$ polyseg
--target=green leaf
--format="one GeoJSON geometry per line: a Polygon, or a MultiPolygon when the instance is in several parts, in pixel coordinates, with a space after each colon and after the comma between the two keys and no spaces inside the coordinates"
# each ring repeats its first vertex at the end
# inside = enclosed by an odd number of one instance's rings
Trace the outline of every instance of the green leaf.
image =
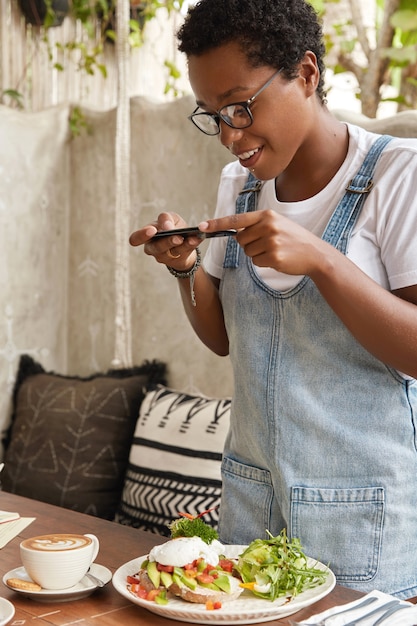
{"type": "Polygon", "coordinates": [[[417,48],[410,46],[402,48],[386,48],[380,51],[383,58],[389,58],[394,62],[400,64],[413,64],[417,62],[417,48]]]}
{"type": "Polygon", "coordinates": [[[252,591],[255,595],[272,601],[283,596],[294,596],[309,588],[322,584],[327,579],[327,571],[314,567],[309,567],[307,558],[302,551],[300,542],[296,537],[289,541],[285,529],[275,538],[269,533],[270,538],[266,540],[257,539],[252,542],[240,556],[236,567],[244,583],[256,583],[259,589],[254,588],[252,591]]]}
{"type": "Polygon", "coordinates": [[[325,4],[324,0],[309,0],[310,5],[311,4],[318,14],[322,14],[323,13],[325,8],[325,4]]]}
{"type": "Polygon", "coordinates": [[[141,29],[140,25],[137,20],[132,19],[130,20],[129,21],[129,26],[132,31],[136,33],[141,31],[141,29]]]}
{"type": "Polygon", "coordinates": [[[417,29],[417,10],[407,9],[409,10],[399,10],[393,13],[390,20],[391,25],[395,28],[398,28],[404,31],[411,31],[417,29]]]}
{"type": "Polygon", "coordinates": [[[163,65],[167,68],[168,68],[170,77],[171,77],[175,80],[180,78],[181,77],[181,73],[177,67],[173,62],[166,60],[163,65]]]}
{"type": "Polygon", "coordinates": [[[91,131],[91,129],[87,122],[85,116],[80,107],[75,106],[71,110],[69,118],[69,125],[71,133],[73,137],[79,136],[85,129],[89,134],[91,131]]]}
{"type": "Polygon", "coordinates": [[[113,29],[109,29],[105,31],[106,38],[114,42],[116,41],[116,34],[114,30],[113,29]]]}
{"type": "Polygon", "coordinates": [[[3,96],[7,96],[16,104],[17,108],[21,109],[24,108],[23,105],[23,96],[21,93],[14,89],[7,89],[1,92],[0,93],[0,101],[3,101],[3,96]]]}
{"type": "Polygon", "coordinates": [[[143,44],[143,40],[142,36],[140,32],[129,33],[128,39],[129,43],[132,48],[137,48],[142,46],[143,44]]]}
{"type": "Polygon", "coordinates": [[[353,40],[345,40],[341,42],[341,49],[346,55],[350,55],[353,51],[355,47],[356,39],[351,39],[353,40]]]}
{"type": "Polygon", "coordinates": [[[381,98],[381,102],[392,102],[400,104],[406,104],[405,98],[403,96],[399,96],[397,97],[381,98]]]}

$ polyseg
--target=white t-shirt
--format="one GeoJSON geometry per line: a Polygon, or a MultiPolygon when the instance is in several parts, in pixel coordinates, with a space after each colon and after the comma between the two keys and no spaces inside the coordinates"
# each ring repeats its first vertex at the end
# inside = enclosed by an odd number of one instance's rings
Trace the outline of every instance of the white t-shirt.
{"type": "MultiPolygon", "coordinates": [[[[368,275],[385,288],[392,290],[417,284],[417,139],[394,138],[383,151],[374,173],[374,186],[365,202],[351,236],[347,256],[368,275]]],[[[349,149],[344,163],[328,185],[315,196],[299,202],[281,202],[276,199],[274,180],[265,181],[259,195],[257,210],[271,209],[291,219],[317,235],[321,236],[345,189],[359,169],[376,136],[356,126],[348,124],[349,136],[349,149]]],[[[235,161],[225,166],[220,181],[215,217],[235,214],[236,199],[248,176],[248,170],[235,161]]],[[[205,270],[214,277],[221,279],[227,238],[212,238],[209,243],[204,260],[205,270]]],[[[272,288],[283,291],[290,289],[299,282],[300,277],[284,274],[269,268],[256,268],[258,274],[272,288]]]]}

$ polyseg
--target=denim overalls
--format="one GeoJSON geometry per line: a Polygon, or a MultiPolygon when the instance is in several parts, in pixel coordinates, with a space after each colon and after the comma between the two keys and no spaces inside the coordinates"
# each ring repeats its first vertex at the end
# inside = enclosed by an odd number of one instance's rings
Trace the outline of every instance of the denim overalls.
{"type": "MultiPolygon", "coordinates": [[[[377,589],[403,597],[417,595],[417,439],[415,418],[417,414],[417,384],[415,380],[407,380],[375,358],[356,341],[320,294],[313,281],[305,276],[293,289],[283,292],[272,289],[260,279],[249,258],[231,238],[227,245],[220,290],[234,370],[235,385],[231,422],[222,466],[223,490],[220,514],[220,539],[226,543],[247,543],[257,537],[265,537],[266,528],[275,536],[285,527],[289,535],[300,539],[305,553],[329,565],[340,584],[366,592],[377,589]]],[[[345,254],[351,233],[366,194],[356,192],[369,191],[372,173],[380,152],[390,138],[382,137],[374,144],[359,173],[335,210],[322,237],[345,254]]],[[[237,212],[254,210],[259,183],[251,175],[237,201],[237,212]]]]}

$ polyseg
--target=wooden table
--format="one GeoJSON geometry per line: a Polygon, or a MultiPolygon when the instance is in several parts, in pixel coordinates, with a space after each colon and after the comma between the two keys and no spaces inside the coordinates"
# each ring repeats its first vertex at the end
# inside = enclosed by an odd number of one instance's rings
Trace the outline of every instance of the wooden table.
{"type": "MultiPolygon", "coordinates": [[[[31,536],[56,532],[94,533],[100,539],[100,550],[97,563],[106,566],[114,573],[120,566],[136,557],[147,553],[152,546],[164,540],[158,536],[98,518],[6,493],[0,491],[0,510],[16,511],[23,517],[36,517],[35,521],[28,526],[21,534],[0,550],[0,596],[8,599],[15,605],[16,613],[9,626],[28,626],[29,624],[63,626],[77,625],[86,626],[165,626],[173,625],[183,626],[184,622],[162,618],[126,600],[114,588],[111,582],[101,589],[97,589],[90,597],[67,602],[41,603],[25,597],[7,588],[1,581],[4,574],[20,565],[19,544],[22,539],[31,536]]],[[[312,607],[294,614],[304,619],[311,615],[335,605],[352,601],[364,594],[337,585],[331,593],[312,607]]],[[[264,622],[271,625],[277,624],[288,625],[287,619],[264,622]]]]}

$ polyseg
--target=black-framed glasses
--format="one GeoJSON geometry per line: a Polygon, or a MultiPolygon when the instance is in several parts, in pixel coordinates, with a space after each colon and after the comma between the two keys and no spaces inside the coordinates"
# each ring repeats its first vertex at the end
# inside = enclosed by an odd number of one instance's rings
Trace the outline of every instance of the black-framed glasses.
{"type": "Polygon", "coordinates": [[[243,102],[232,103],[223,107],[218,111],[214,113],[210,113],[203,111],[198,106],[188,118],[199,130],[208,135],[216,135],[220,133],[220,120],[222,120],[230,127],[236,129],[241,129],[249,127],[253,122],[253,116],[250,108],[255,100],[273,81],[284,68],[280,68],[251,98],[243,102]]]}

